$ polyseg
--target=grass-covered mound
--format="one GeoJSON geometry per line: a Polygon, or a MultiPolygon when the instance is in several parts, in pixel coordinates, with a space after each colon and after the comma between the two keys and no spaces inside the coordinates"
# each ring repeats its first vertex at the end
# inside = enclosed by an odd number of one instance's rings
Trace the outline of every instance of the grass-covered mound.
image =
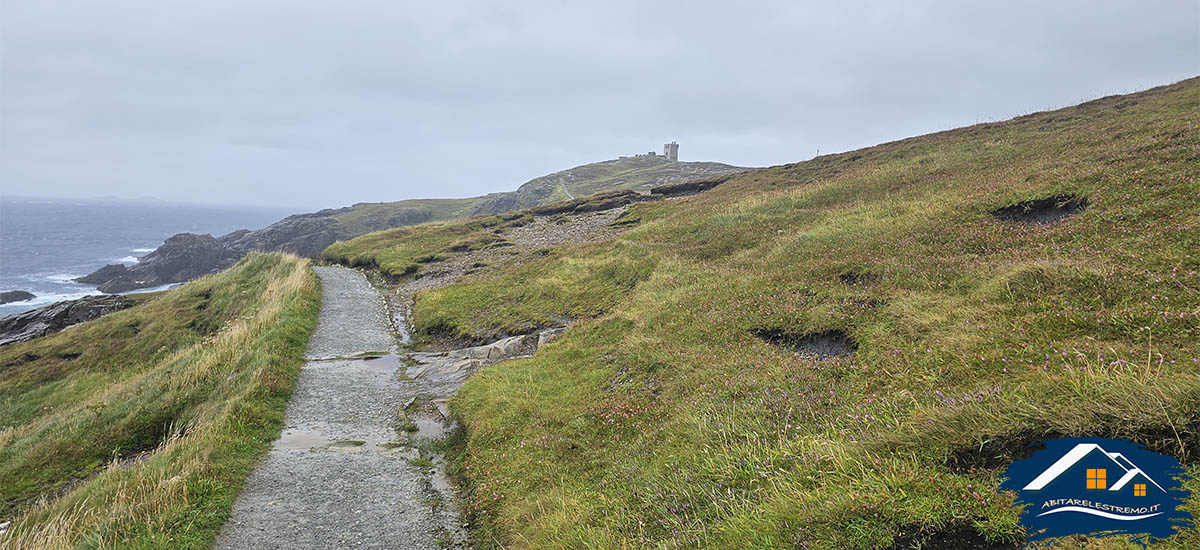
{"type": "Polygon", "coordinates": [[[292,390],[319,307],[319,285],[306,260],[279,254],[253,254],[228,270],[162,294],[145,303],[40,339],[0,348],[0,518],[13,519],[11,531],[0,539],[0,548],[206,548],[222,524],[254,463],[281,429],[285,403],[292,390]]]}
{"type": "Polygon", "coordinates": [[[353,267],[378,268],[385,276],[400,277],[413,274],[420,270],[422,264],[440,260],[449,255],[504,244],[494,231],[526,223],[531,219],[530,215],[521,213],[484,216],[462,221],[436,222],[375,232],[347,241],[336,243],[323,251],[321,258],[353,267]]]}
{"type": "MultiPolygon", "coordinates": [[[[532,358],[502,363],[472,377],[451,405],[467,430],[460,463],[476,535],[485,548],[802,548],[1015,547],[1024,537],[1009,495],[997,494],[999,472],[1031,442],[1066,435],[1124,437],[1181,459],[1195,478],[1200,466],[1200,79],[1166,87],[743,174],[693,198],[636,205],[627,217],[641,222],[614,242],[556,249],[538,261],[486,267],[460,284],[418,295],[414,320],[469,335],[538,324],[549,314],[576,314],[576,325],[532,358]]],[[[380,234],[352,244],[360,258],[413,258],[445,249],[452,235],[411,241],[408,233],[380,234]]],[[[1195,549],[1200,538],[1192,529],[1161,546],[1195,549]]],[[[1090,548],[1133,547],[1119,537],[1079,543],[1090,548]]],[[[1192,498],[1186,509],[1200,518],[1200,499],[1192,498]]]]}

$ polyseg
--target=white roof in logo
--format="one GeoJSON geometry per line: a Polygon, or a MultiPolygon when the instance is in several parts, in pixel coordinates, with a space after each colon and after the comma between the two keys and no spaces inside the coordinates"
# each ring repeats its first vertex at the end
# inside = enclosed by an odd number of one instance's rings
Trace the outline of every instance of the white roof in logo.
{"type": "Polygon", "coordinates": [[[1161,486],[1120,453],[1109,453],[1097,444],[1091,443],[1079,443],[1023,488],[1023,490],[1040,490],[1060,476],[1093,451],[1098,450],[1124,472],[1120,479],[1110,487],[1108,491],[1119,491],[1139,475],[1164,492],[1167,492],[1161,486]]]}

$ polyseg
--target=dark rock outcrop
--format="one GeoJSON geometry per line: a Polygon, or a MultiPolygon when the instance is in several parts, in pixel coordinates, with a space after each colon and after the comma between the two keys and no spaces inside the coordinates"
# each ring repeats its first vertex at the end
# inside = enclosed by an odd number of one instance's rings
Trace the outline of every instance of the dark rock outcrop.
{"type": "Polygon", "coordinates": [[[133,306],[135,302],[124,296],[116,295],[90,296],[75,300],[59,302],[32,310],[7,316],[0,318],[0,346],[32,339],[63,330],[67,327],[133,306]]]}
{"type": "Polygon", "coordinates": [[[153,252],[140,258],[139,263],[128,267],[118,264],[106,266],[89,275],[74,279],[78,282],[96,285],[102,292],[115,293],[173,283],[180,283],[228,268],[251,251],[281,251],[309,257],[315,256],[335,242],[377,230],[429,221],[433,213],[419,209],[398,209],[382,216],[358,218],[352,226],[342,221],[341,215],[353,212],[355,206],[290,216],[261,230],[241,229],[220,237],[187,233],[172,236],[153,252]]]}
{"type": "Polygon", "coordinates": [[[130,267],[115,264],[107,266],[89,275],[75,279],[78,283],[95,284],[100,291],[107,293],[116,293],[188,280],[229,267],[244,255],[234,250],[210,235],[201,235],[182,233],[171,237],[161,246],[152,253],[142,257],[138,263],[130,267]]]}
{"type": "Polygon", "coordinates": [[[569,213],[577,214],[607,210],[638,202],[660,200],[660,197],[649,196],[628,190],[597,194],[587,198],[560,202],[534,208],[529,211],[536,216],[544,216],[569,213]]]}
{"type": "Polygon", "coordinates": [[[710,162],[685,162],[671,161],[661,156],[639,156],[599,162],[580,166],[533,179],[522,185],[515,191],[490,195],[474,209],[473,215],[492,214],[531,208],[551,203],[559,189],[578,198],[608,191],[629,190],[645,193],[653,188],[673,183],[701,178],[714,178],[746,171],[745,168],[710,162]]]}
{"type": "Polygon", "coordinates": [[[0,304],[5,304],[15,302],[27,301],[36,297],[34,294],[24,291],[15,290],[11,291],[0,292],[0,304]]]}
{"type": "Polygon", "coordinates": [[[655,187],[650,190],[650,194],[666,197],[678,197],[696,194],[709,190],[729,180],[733,174],[715,177],[695,179],[682,182],[663,185],[655,187]]]}
{"type": "Polygon", "coordinates": [[[240,230],[221,237],[218,241],[241,256],[251,251],[281,251],[307,257],[315,256],[331,244],[345,237],[336,214],[349,212],[350,208],[324,210],[317,212],[290,216],[263,229],[252,231],[240,230]]]}
{"type": "Polygon", "coordinates": [[[124,264],[109,264],[88,275],[74,279],[75,282],[86,284],[99,285],[116,278],[126,276],[129,272],[124,264]]]}

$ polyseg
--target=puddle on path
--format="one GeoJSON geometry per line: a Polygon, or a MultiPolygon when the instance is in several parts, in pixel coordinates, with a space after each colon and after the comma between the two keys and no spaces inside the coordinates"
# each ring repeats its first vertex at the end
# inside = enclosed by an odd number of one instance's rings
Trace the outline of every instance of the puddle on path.
{"type": "Polygon", "coordinates": [[[275,447],[281,449],[305,451],[329,451],[353,453],[358,452],[387,452],[407,446],[402,440],[384,441],[352,439],[334,439],[321,434],[317,431],[294,428],[289,428],[281,433],[281,437],[274,442],[275,447]]]}
{"type": "Polygon", "coordinates": [[[410,344],[412,340],[406,313],[403,308],[396,308],[401,310],[393,315],[393,326],[400,340],[400,344],[406,346],[410,344]]]}
{"type": "Polygon", "coordinates": [[[366,445],[366,441],[362,440],[340,440],[332,442],[328,445],[331,447],[348,448],[361,447],[366,445]]]}
{"type": "Polygon", "coordinates": [[[282,432],[280,438],[275,441],[274,446],[281,449],[298,450],[308,450],[313,448],[322,447],[331,443],[330,439],[314,431],[291,429],[287,429],[282,432]]]}
{"type": "Polygon", "coordinates": [[[420,418],[411,420],[417,425],[418,429],[415,435],[416,438],[429,439],[435,439],[443,437],[446,433],[446,428],[442,421],[420,418]]]}
{"type": "Polygon", "coordinates": [[[432,475],[430,478],[430,483],[433,489],[443,496],[447,501],[454,497],[454,489],[448,476],[445,471],[445,461],[443,457],[439,455],[435,460],[435,467],[432,475]]]}
{"type": "Polygon", "coordinates": [[[396,370],[400,367],[400,357],[396,354],[389,354],[378,357],[365,359],[361,360],[362,366],[373,371],[384,373],[390,373],[396,370]]]}

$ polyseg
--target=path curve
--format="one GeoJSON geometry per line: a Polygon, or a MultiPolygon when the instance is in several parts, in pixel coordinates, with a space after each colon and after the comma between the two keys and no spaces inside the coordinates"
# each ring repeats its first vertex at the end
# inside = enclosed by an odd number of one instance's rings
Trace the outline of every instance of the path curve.
{"type": "Polygon", "coordinates": [[[322,281],[323,295],[317,330],[308,344],[309,361],[303,369],[286,412],[286,429],[248,480],[213,547],[217,549],[434,549],[441,524],[428,503],[430,487],[418,469],[407,462],[417,452],[404,444],[404,437],[395,430],[400,408],[412,393],[411,385],[401,381],[395,356],[378,360],[344,359],[366,353],[394,353],[395,343],[383,301],[362,274],[342,267],[315,267],[322,281]]]}

